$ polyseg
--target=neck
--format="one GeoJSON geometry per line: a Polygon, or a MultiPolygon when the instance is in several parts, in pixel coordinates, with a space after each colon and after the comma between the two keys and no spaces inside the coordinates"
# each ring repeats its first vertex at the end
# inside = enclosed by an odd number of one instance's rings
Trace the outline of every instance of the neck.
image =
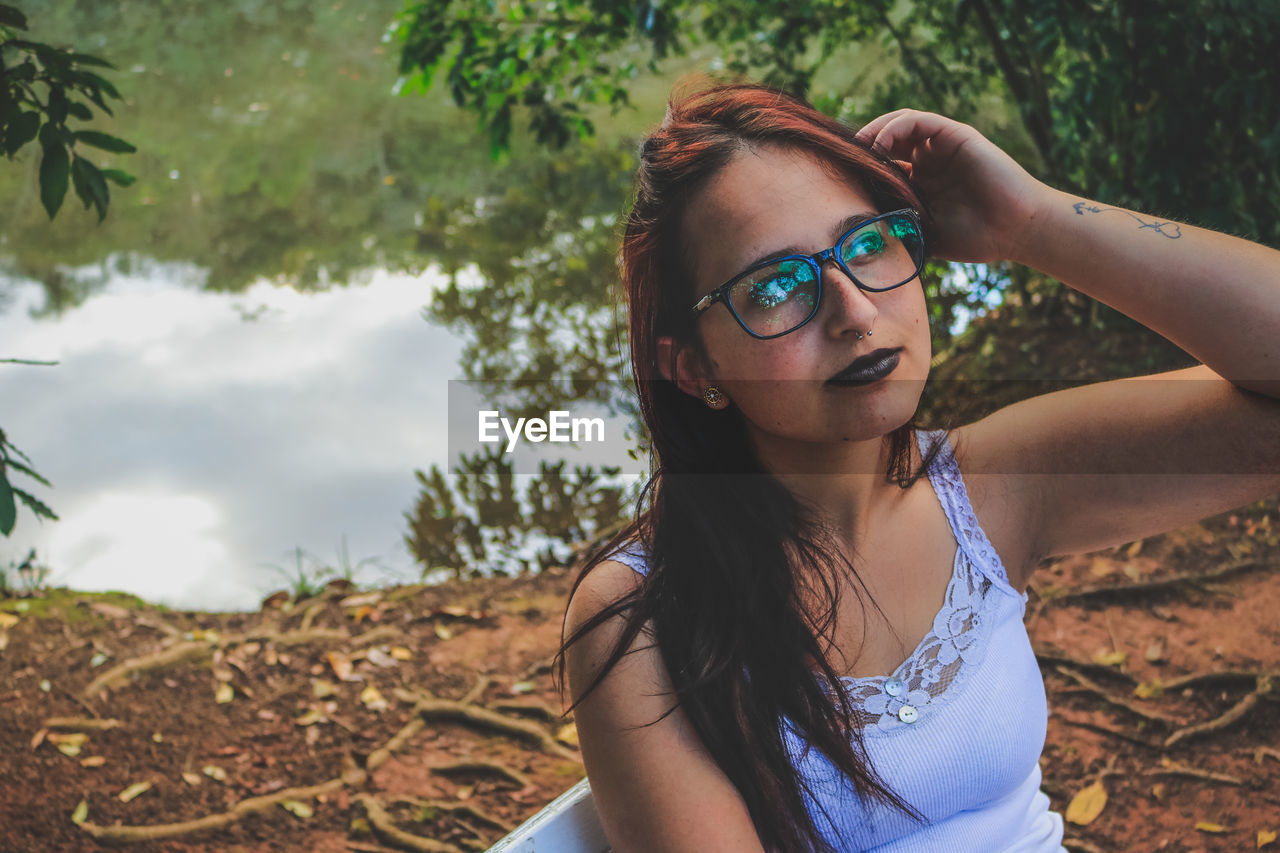
{"type": "Polygon", "coordinates": [[[866,541],[865,533],[874,527],[886,505],[886,498],[901,490],[885,481],[890,459],[889,434],[861,441],[820,444],[801,442],[771,442],[768,447],[760,446],[753,435],[752,444],[764,467],[802,502],[812,507],[840,544],[850,546],[866,541]]]}

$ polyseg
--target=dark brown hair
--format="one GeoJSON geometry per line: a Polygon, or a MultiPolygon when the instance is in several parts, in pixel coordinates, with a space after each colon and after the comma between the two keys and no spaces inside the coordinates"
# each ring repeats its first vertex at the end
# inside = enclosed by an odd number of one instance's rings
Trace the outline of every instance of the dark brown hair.
{"type": "MultiPolygon", "coordinates": [[[[835,172],[865,189],[881,212],[908,206],[928,213],[901,167],[855,138],[855,131],[783,92],[754,84],[717,85],[672,99],[664,123],[641,143],[634,204],[626,223],[621,254],[622,279],[629,308],[631,357],[642,416],[649,434],[653,473],[642,493],[636,520],[588,559],[572,590],[622,543],[635,538],[647,549],[648,572],[635,591],[599,611],[564,640],[557,658],[563,686],[566,649],[603,622],[624,613],[624,629],[603,668],[573,706],[600,683],[648,623],[675,689],[676,704],[684,711],[714,759],[743,796],[762,844],[774,850],[830,849],[804,802],[805,784],[795,771],[781,728],[783,718],[851,780],[859,796],[881,799],[923,821],[923,816],[880,781],[869,761],[846,689],[828,660],[842,574],[861,580],[807,507],[762,468],[750,447],[740,414],[735,409],[713,410],[678,389],[659,369],[657,338],[668,335],[687,345],[698,345],[689,310],[695,296],[680,225],[689,201],[737,152],[767,143],[810,153],[835,172]],[[806,612],[800,601],[819,602],[806,612]]],[[[908,476],[915,419],[888,434],[890,464],[885,480],[907,488],[922,475],[939,448],[932,446],[920,468],[908,476]]]]}

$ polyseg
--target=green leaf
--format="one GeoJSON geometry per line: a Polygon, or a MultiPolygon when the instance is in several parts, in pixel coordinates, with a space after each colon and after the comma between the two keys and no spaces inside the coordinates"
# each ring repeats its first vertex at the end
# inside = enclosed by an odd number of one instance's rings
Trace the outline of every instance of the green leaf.
{"type": "Polygon", "coordinates": [[[81,65],[87,65],[107,68],[113,70],[117,67],[111,63],[98,57],[91,55],[79,53],[71,53],[68,58],[81,65]]]}
{"type": "Polygon", "coordinates": [[[39,174],[42,203],[50,219],[54,218],[61,205],[68,188],[70,165],[67,149],[59,142],[48,138],[52,134],[46,134],[39,174]]]}
{"type": "Polygon", "coordinates": [[[5,142],[6,154],[11,157],[20,148],[35,138],[40,126],[40,115],[36,112],[22,112],[8,124],[5,142]]]}
{"type": "Polygon", "coordinates": [[[100,223],[105,217],[109,201],[109,189],[99,169],[87,159],[77,156],[73,160],[72,170],[77,186],[77,192],[83,200],[87,195],[97,210],[100,223]],[[85,185],[87,192],[81,195],[79,184],[85,185]]]}
{"type": "Polygon", "coordinates": [[[50,90],[46,107],[46,114],[49,122],[55,124],[64,124],[69,107],[64,88],[58,85],[53,85],[50,90]]]}
{"type": "Polygon", "coordinates": [[[74,138],[78,141],[108,151],[118,153],[133,153],[137,150],[135,146],[121,139],[97,131],[83,130],[74,133],[74,138]]]}
{"type": "Polygon", "coordinates": [[[86,121],[91,120],[93,116],[91,110],[84,104],[77,102],[70,102],[68,105],[68,111],[70,115],[78,119],[86,121]]]}
{"type": "Polygon", "coordinates": [[[93,72],[83,71],[77,71],[68,76],[83,86],[99,90],[116,99],[121,99],[119,92],[110,81],[93,72]]]}
{"type": "Polygon", "coordinates": [[[14,496],[20,500],[37,516],[51,520],[60,520],[54,511],[34,496],[27,492],[19,488],[10,486],[11,490],[14,496]]]}
{"type": "Polygon", "coordinates": [[[5,463],[7,467],[18,471],[36,480],[47,487],[51,487],[50,483],[38,473],[28,466],[11,458],[5,463]]]}
{"type": "Polygon", "coordinates": [[[136,177],[122,170],[114,169],[101,169],[101,173],[104,178],[113,182],[119,186],[126,187],[131,185],[136,181],[136,177]]]}
{"type": "Polygon", "coordinates": [[[0,5],[0,25],[11,27],[17,29],[25,30],[28,29],[27,19],[21,11],[11,6],[5,5],[0,5]]]}
{"type": "Polygon", "coordinates": [[[16,505],[12,488],[7,479],[4,466],[0,463],[0,533],[7,537],[11,534],[16,522],[16,505]]]}
{"type": "Polygon", "coordinates": [[[71,173],[72,185],[74,190],[86,209],[95,203],[95,199],[92,188],[81,166],[83,159],[77,156],[73,158],[71,173]]]}

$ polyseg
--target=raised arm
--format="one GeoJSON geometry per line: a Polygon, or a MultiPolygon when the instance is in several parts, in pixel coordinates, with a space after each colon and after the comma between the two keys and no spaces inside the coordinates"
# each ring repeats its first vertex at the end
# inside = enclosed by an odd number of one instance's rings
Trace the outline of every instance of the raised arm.
{"type": "Polygon", "coordinates": [[[931,113],[902,110],[872,120],[859,134],[907,163],[937,212],[934,244],[939,255],[950,260],[984,262],[1010,260],[1035,268],[1112,307],[1162,335],[1229,381],[1267,396],[1280,397],[1280,252],[1242,239],[1073,196],[1040,183],[974,128],[931,113]]]}
{"type": "Polygon", "coordinates": [[[1280,487],[1280,252],[1245,240],[1068,195],[1040,183],[974,128],[930,113],[902,110],[874,119],[859,134],[904,163],[925,192],[935,215],[933,242],[937,255],[949,260],[979,262],[1011,260],[1034,267],[1111,306],[1169,339],[1204,364],[1185,370],[1070,389],[1025,400],[960,429],[957,444],[966,476],[985,477],[983,492],[994,495],[981,520],[1011,541],[1026,540],[1031,558],[1025,567],[1009,567],[1019,585],[1039,558],[1097,549],[1151,535],[1274,494],[1280,487]]]}

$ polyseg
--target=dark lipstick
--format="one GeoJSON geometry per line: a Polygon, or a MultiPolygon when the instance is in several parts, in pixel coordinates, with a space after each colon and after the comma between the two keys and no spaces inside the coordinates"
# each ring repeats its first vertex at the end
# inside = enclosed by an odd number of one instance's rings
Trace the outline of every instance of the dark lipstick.
{"type": "Polygon", "coordinates": [[[898,364],[901,348],[896,349],[879,349],[858,358],[845,368],[827,381],[831,384],[852,385],[873,382],[883,378],[893,371],[898,364]]]}

